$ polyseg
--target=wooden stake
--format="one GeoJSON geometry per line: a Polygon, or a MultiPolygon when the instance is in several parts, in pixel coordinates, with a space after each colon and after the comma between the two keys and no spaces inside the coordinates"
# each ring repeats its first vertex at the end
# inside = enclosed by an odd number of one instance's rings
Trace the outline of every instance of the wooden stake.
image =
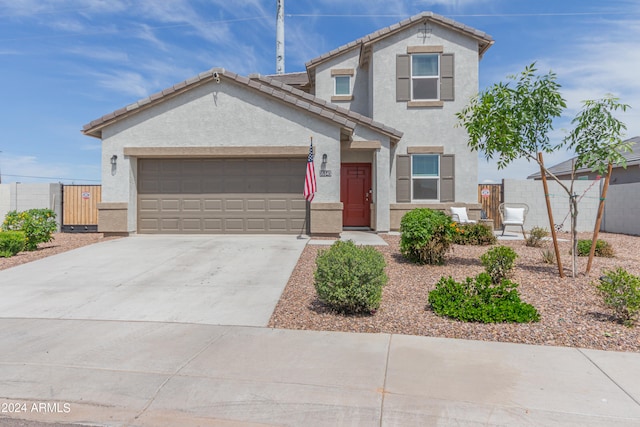
{"type": "Polygon", "coordinates": [[[546,176],[546,172],[544,166],[542,153],[540,151],[538,155],[544,191],[550,226],[551,233],[554,246],[554,249],[558,267],[559,274],[561,278],[565,278],[564,274],[559,249],[553,217],[550,200],[546,176]]]}
{"type": "Polygon", "coordinates": [[[613,164],[609,163],[608,168],[607,175],[606,175],[598,210],[597,215],[596,221],[593,234],[592,243],[589,255],[586,271],[587,275],[589,273],[592,265],[593,258],[595,254],[595,249],[597,244],[597,240],[603,214],[606,196],[612,171],[612,165],[613,164]]]}

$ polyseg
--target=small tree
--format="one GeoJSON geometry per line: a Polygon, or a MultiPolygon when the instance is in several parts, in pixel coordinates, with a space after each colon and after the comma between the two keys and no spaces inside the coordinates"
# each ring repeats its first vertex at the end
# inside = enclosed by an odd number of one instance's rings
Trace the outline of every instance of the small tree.
{"type": "MultiPolygon", "coordinates": [[[[496,156],[498,168],[502,169],[516,159],[523,158],[539,163],[542,173],[546,172],[542,158],[542,153],[551,153],[561,148],[561,144],[552,144],[548,135],[553,128],[553,119],[560,116],[566,104],[559,91],[560,85],[556,80],[556,76],[553,72],[540,76],[536,75],[537,70],[534,62],[518,75],[509,77],[515,83],[497,83],[479,94],[457,115],[460,124],[466,129],[469,136],[468,145],[474,150],[483,152],[488,160],[496,156]]],[[[549,203],[547,203],[559,274],[563,276],[562,266],[549,203]]]]}
{"type": "MultiPolygon", "coordinates": [[[[576,151],[577,159],[574,166],[574,171],[581,167],[587,167],[601,175],[606,175],[605,182],[593,234],[592,243],[587,269],[587,274],[590,269],[597,242],[598,234],[608,186],[613,165],[621,165],[626,169],[626,160],[622,153],[631,151],[632,143],[622,140],[626,125],[614,116],[615,111],[626,111],[630,106],[620,103],[619,99],[610,95],[601,99],[595,100],[588,100],[583,103],[583,108],[572,121],[574,128],[565,140],[568,146],[576,151]]],[[[572,228],[573,232],[573,247],[574,261],[577,254],[577,238],[575,224],[572,228]]],[[[573,209],[577,215],[577,200],[574,194],[571,200],[573,209]]]]}
{"type": "MultiPolygon", "coordinates": [[[[514,88],[508,84],[498,83],[473,99],[457,116],[469,135],[468,145],[473,149],[483,151],[488,159],[498,154],[498,169],[503,168],[517,158],[532,160],[539,164],[545,187],[547,175],[555,180],[569,197],[572,229],[573,262],[572,273],[576,276],[578,199],[573,190],[573,178],[569,187],[546,168],[543,161],[542,152],[550,153],[566,146],[575,150],[577,157],[573,171],[582,166],[587,166],[602,173],[612,164],[625,164],[621,151],[630,150],[630,143],[624,143],[621,138],[625,125],[612,115],[617,110],[625,111],[629,107],[612,97],[585,101],[583,109],[572,122],[575,127],[568,137],[558,143],[551,143],[548,134],[552,127],[553,119],[560,116],[566,104],[559,92],[560,85],[556,81],[556,76],[553,72],[537,77],[535,64],[531,64],[517,76],[511,76],[516,82],[514,88]]],[[[560,276],[563,277],[562,267],[548,194],[545,189],[551,232],[560,276]]],[[[597,241],[598,220],[593,241],[597,241]]]]}

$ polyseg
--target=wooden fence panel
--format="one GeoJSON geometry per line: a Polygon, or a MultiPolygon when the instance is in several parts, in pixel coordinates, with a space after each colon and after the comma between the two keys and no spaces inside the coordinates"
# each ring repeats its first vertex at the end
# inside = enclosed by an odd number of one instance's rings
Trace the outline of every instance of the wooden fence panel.
{"type": "Polygon", "coordinates": [[[493,220],[494,229],[498,230],[502,228],[502,224],[500,220],[499,210],[499,206],[502,202],[503,198],[503,189],[501,184],[480,184],[478,187],[478,203],[480,203],[488,218],[493,220]]]}
{"type": "Polygon", "coordinates": [[[62,231],[97,231],[98,217],[97,205],[101,200],[101,185],[63,185],[63,208],[62,231]]]}

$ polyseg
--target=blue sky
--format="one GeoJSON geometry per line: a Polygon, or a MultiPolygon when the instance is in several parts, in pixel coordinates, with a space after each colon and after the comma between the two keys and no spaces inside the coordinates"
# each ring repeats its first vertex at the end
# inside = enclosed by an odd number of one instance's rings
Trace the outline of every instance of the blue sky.
{"type": "MultiPolygon", "coordinates": [[[[275,72],[275,0],[0,0],[0,81],[4,82],[0,98],[0,170],[3,182],[33,182],[96,183],[100,181],[100,141],[80,134],[83,124],[218,65],[241,74],[257,73],[268,74],[275,72]]],[[[599,98],[610,92],[634,108],[620,117],[627,123],[629,137],[640,135],[640,2],[631,0],[286,0],[286,72],[302,71],[306,61],[357,38],[427,9],[489,33],[496,41],[480,63],[480,89],[502,80],[536,61],[541,72],[555,71],[569,105],[564,117],[558,120],[552,138],[559,142],[570,127],[570,122],[584,99],[599,98]]],[[[537,170],[536,165],[521,160],[502,170],[480,158],[479,181],[522,178],[537,170]]],[[[561,152],[545,157],[549,165],[568,159],[572,153],[561,152]]]]}

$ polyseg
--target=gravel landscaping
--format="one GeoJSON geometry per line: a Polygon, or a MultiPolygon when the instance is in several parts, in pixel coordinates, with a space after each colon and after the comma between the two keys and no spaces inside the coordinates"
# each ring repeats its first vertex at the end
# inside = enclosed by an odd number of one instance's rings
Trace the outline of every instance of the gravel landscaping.
{"type": "MultiPolygon", "coordinates": [[[[451,276],[459,282],[484,270],[478,258],[490,247],[464,246],[456,245],[447,257],[447,264],[443,266],[418,266],[405,261],[399,251],[400,237],[395,235],[381,235],[389,245],[376,247],[385,257],[389,282],[383,291],[381,307],[374,315],[351,316],[334,313],[317,299],[314,285],[315,258],[320,250],[326,250],[327,246],[306,245],[272,316],[268,326],[276,328],[356,332],[376,332],[561,346],[640,352],[640,325],[630,328],[623,326],[610,316],[610,312],[602,303],[592,283],[607,269],[622,267],[632,274],[640,275],[640,237],[602,233],[599,237],[612,245],[616,253],[615,258],[595,258],[591,275],[584,274],[587,259],[580,257],[578,267],[579,275],[575,280],[570,277],[571,259],[568,240],[560,243],[566,279],[559,278],[556,265],[543,264],[541,250],[551,248],[550,242],[542,249],[526,247],[523,241],[502,241],[498,243],[512,247],[519,255],[515,268],[514,281],[518,283],[522,300],[535,306],[540,313],[541,322],[528,324],[488,324],[466,323],[437,316],[429,308],[427,303],[428,293],[442,276],[451,276]]],[[[0,258],[0,270],[5,269],[59,253],[113,238],[104,238],[101,233],[56,233],[53,241],[40,245],[37,251],[21,253],[11,258],[0,258]]],[[[590,233],[583,233],[579,238],[591,238],[590,233]]],[[[568,239],[568,235],[560,234],[559,238],[568,239]]]]}
{"type": "MultiPolygon", "coordinates": [[[[437,316],[427,306],[428,293],[442,276],[450,276],[459,281],[483,271],[479,258],[489,247],[455,245],[444,266],[418,266],[405,261],[399,251],[400,237],[395,235],[381,235],[389,245],[376,247],[386,258],[389,282],[384,289],[380,309],[373,315],[344,315],[335,313],[318,300],[313,286],[316,254],[327,247],[311,245],[306,246],[271,318],[268,326],[277,328],[356,332],[390,333],[571,347],[640,352],[640,324],[631,329],[616,322],[597,294],[593,282],[607,269],[622,267],[632,274],[640,275],[640,237],[602,233],[598,236],[612,245],[617,255],[613,258],[595,258],[590,277],[584,274],[587,257],[578,257],[578,278],[571,278],[570,242],[559,242],[566,278],[559,277],[556,265],[544,264],[540,251],[553,248],[549,241],[543,249],[526,247],[524,241],[498,241],[513,248],[518,254],[513,280],[518,284],[522,300],[535,306],[540,314],[541,322],[526,324],[488,324],[466,323],[437,316]]],[[[579,238],[592,238],[590,233],[581,233],[579,238]]],[[[560,233],[559,238],[569,240],[569,235],[560,233]]]]}

